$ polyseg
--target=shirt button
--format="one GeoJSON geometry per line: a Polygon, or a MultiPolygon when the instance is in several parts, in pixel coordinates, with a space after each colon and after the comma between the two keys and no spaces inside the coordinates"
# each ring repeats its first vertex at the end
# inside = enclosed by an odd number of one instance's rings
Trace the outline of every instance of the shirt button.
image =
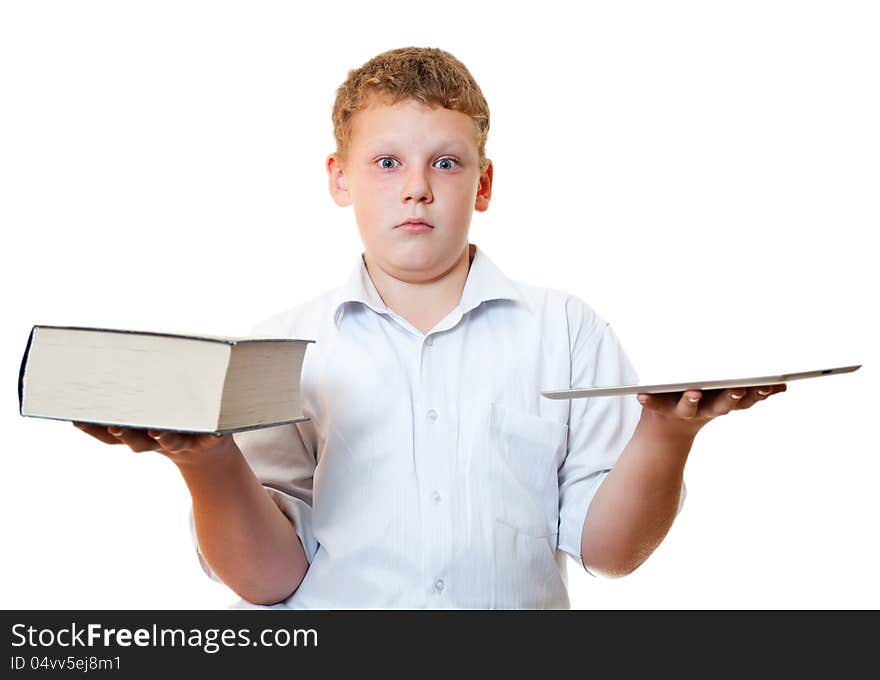
{"type": "Polygon", "coordinates": [[[435,422],[436,421],[438,417],[438,412],[433,409],[432,409],[427,412],[427,416],[428,418],[431,422],[435,422]]]}
{"type": "Polygon", "coordinates": [[[441,494],[439,492],[435,491],[434,491],[432,495],[432,500],[433,500],[435,504],[439,504],[442,500],[441,494]]]}
{"type": "Polygon", "coordinates": [[[424,344],[429,347],[433,345],[433,336],[429,336],[425,338],[424,344]]]}
{"type": "Polygon", "coordinates": [[[445,582],[441,579],[437,579],[434,584],[434,587],[437,592],[442,592],[445,586],[445,582]]]}

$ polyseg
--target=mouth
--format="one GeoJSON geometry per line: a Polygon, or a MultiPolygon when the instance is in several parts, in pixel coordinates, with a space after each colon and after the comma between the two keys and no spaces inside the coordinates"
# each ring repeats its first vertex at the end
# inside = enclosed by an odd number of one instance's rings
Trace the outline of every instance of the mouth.
{"type": "Polygon", "coordinates": [[[413,234],[426,233],[432,230],[433,226],[429,224],[424,220],[420,218],[414,218],[397,225],[396,229],[413,234]]]}
{"type": "Polygon", "coordinates": [[[421,218],[411,218],[400,224],[396,227],[405,228],[419,228],[417,227],[434,228],[427,221],[421,218]]]}

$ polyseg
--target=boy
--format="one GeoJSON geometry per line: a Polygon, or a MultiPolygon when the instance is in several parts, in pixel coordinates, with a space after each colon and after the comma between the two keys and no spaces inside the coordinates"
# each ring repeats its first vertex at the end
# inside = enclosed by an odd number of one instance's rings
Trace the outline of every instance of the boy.
{"type": "Polygon", "coordinates": [[[696,433],[714,417],[748,407],[786,386],[558,402],[540,397],[541,388],[638,382],[636,375],[610,326],[577,297],[509,280],[468,238],[472,212],[488,209],[494,168],[484,154],[490,113],[479,87],[462,63],[440,49],[404,48],[382,53],[351,73],[338,91],[333,116],[337,148],[326,160],[331,195],[339,206],[352,206],[365,249],[346,285],[257,325],[252,333],[314,339],[303,366],[302,389],[309,421],[222,437],[78,426],[107,443],[125,443],[136,451],[159,450],[178,466],[191,493],[193,526],[203,567],[249,603],[303,608],[568,608],[565,553],[594,574],[618,576],[630,573],[649,556],[665,536],[680,506],[685,462],[696,433]]]}

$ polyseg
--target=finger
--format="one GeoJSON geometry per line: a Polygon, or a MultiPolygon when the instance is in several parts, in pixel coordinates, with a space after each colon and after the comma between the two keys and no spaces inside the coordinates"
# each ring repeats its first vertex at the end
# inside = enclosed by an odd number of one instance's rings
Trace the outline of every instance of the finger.
{"type": "MultiPolygon", "coordinates": [[[[758,401],[762,401],[773,395],[787,390],[787,385],[783,383],[778,384],[764,385],[753,388],[754,394],[753,404],[758,401]]],[[[745,408],[748,406],[743,406],[739,408],[745,408]]]]}
{"type": "Polygon", "coordinates": [[[211,449],[225,442],[232,440],[232,434],[225,434],[227,435],[220,434],[207,433],[196,435],[194,438],[195,442],[193,446],[199,448],[211,449]]]}
{"type": "MultiPolygon", "coordinates": [[[[749,408],[755,404],[759,399],[763,398],[759,393],[758,388],[754,387],[747,389],[745,394],[739,401],[735,408],[737,410],[744,410],[749,408]]],[[[770,392],[766,392],[766,396],[769,396],[770,392]]]]}
{"type": "Polygon", "coordinates": [[[721,391],[713,397],[706,407],[707,414],[711,417],[715,417],[724,415],[737,408],[740,401],[744,398],[747,391],[745,388],[735,388],[721,391]]]}
{"type": "Polygon", "coordinates": [[[172,431],[163,431],[149,430],[147,434],[164,450],[172,453],[176,453],[201,447],[201,439],[202,435],[195,435],[172,431]]]}
{"type": "Polygon", "coordinates": [[[787,385],[784,383],[778,384],[761,386],[757,389],[759,396],[759,400],[763,400],[773,395],[787,390],[787,385]]]}
{"type": "Polygon", "coordinates": [[[749,407],[758,401],[762,401],[772,395],[786,390],[787,386],[784,384],[766,385],[758,386],[751,389],[749,395],[743,399],[743,402],[737,407],[741,410],[749,407]]]}
{"type": "Polygon", "coordinates": [[[179,436],[177,433],[171,431],[153,430],[148,430],[147,435],[163,450],[171,452],[177,451],[180,447],[179,436]]]}
{"type": "Polygon", "coordinates": [[[654,411],[660,413],[666,413],[674,410],[680,398],[680,393],[670,392],[668,393],[639,393],[637,396],[638,401],[648,410],[654,411]]]}
{"type": "Polygon", "coordinates": [[[122,444],[122,442],[108,432],[107,426],[100,425],[89,423],[73,422],[73,425],[80,430],[104,443],[114,445],[122,444]]]}
{"type": "Polygon", "coordinates": [[[691,419],[697,416],[702,395],[699,390],[690,390],[685,392],[645,393],[637,393],[637,399],[643,406],[647,410],[662,414],[671,414],[682,419],[691,419]]]}
{"type": "Polygon", "coordinates": [[[637,396],[640,403],[648,406],[651,410],[666,413],[670,411],[674,411],[679,401],[681,401],[683,394],[682,392],[651,392],[650,394],[646,392],[640,392],[637,396]]]}
{"type": "Polygon", "coordinates": [[[145,430],[133,428],[115,427],[111,426],[107,431],[128,446],[135,452],[151,451],[156,449],[156,443],[147,435],[145,430]]]}
{"type": "Polygon", "coordinates": [[[679,417],[685,419],[692,419],[697,415],[702,395],[701,391],[688,390],[684,392],[681,397],[677,402],[674,409],[674,413],[679,417]]]}
{"type": "Polygon", "coordinates": [[[763,385],[755,388],[757,401],[762,401],[773,394],[777,391],[779,386],[771,385],[763,385]]]}

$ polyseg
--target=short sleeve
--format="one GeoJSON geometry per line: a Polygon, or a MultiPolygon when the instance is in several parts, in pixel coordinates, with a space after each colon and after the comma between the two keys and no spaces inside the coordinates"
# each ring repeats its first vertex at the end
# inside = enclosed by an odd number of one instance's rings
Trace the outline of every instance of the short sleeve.
{"type": "MultiPolygon", "coordinates": [[[[582,567],[581,540],[584,521],[590,504],[602,481],[613,466],[632,436],[640,417],[641,407],[635,395],[612,397],[571,399],[570,403],[568,447],[565,460],[559,471],[559,530],[558,547],[566,552],[582,567]]],[[[638,376],[613,328],[579,299],[571,298],[567,305],[571,359],[571,387],[632,384],[639,384],[638,376]]]]}
{"type": "MultiPolygon", "coordinates": [[[[293,524],[300,539],[309,562],[313,561],[318,549],[318,544],[313,532],[312,509],[312,481],[316,463],[316,438],[314,426],[310,419],[300,422],[234,433],[233,438],[255,475],[278,507],[293,524]]],[[[219,580],[198,550],[198,543],[191,509],[189,519],[191,533],[201,567],[214,580],[219,580]]],[[[254,336],[284,336],[269,320],[256,325],[250,333],[254,336]]]]}

